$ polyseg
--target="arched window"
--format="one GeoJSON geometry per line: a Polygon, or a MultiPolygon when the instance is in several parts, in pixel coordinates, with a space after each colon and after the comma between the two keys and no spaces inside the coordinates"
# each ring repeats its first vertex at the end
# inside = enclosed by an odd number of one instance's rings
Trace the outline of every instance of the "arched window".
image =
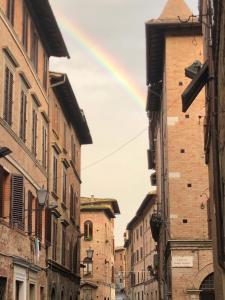
{"type": "Polygon", "coordinates": [[[214,290],[214,275],[215,274],[211,273],[204,279],[200,287],[201,292],[200,293],[200,299],[203,300],[208,299],[212,300],[215,299],[214,290]]]}
{"type": "Polygon", "coordinates": [[[61,293],[61,300],[64,300],[64,290],[62,290],[61,293]]]}
{"type": "Polygon", "coordinates": [[[89,241],[93,239],[93,225],[91,221],[86,221],[84,224],[84,240],[89,240],[89,241]]]}

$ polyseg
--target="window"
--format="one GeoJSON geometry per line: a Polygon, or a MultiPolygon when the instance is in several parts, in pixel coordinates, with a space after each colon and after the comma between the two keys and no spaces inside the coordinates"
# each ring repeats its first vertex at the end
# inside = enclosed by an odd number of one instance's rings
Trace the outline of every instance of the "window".
{"type": "Polygon", "coordinates": [[[111,273],[111,282],[114,283],[115,281],[114,270],[114,266],[112,266],[111,273]]]}
{"type": "Polygon", "coordinates": [[[23,8],[23,21],[22,28],[23,26],[22,31],[22,42],[25,49],[27,52],[28,46],[28,17],[29,17],[27,8],[26,7],[24,3],[23,8]]]}
{"type": "Polygon", "coordinates": [[[73,273],[77,274],[78,272],[78,267],[80,266],[79,262],[79,258],[80,246],[79,240],[78,239],[74,246],[73,253],[73,267],[72,269],[73,273]]]}
{"type": "Polygon", "coordinates": [[[8,171],[7,173],[1,165],[0,167],[0,217],[4,217],[7,213],[8,216],[8,214],[6,211],[7,205],[8,207],[7,203],[9,203],[10,199],[9,200],[10,195],[11,194],[7,193],[6,187],[8,186],[9,180],[10,179],[8,171]]]}
{"type": "Polygon", "coordinates": [[[70,217],[73,221],[75,217],[74,214],[74,192],[72,184],[70,187],[70,217]]]}
{"type": "Polygon", "coordinates": [[[67,126],[65,122],[64,123],[64,127],[63,142],[63,147],[66,152],[67,149],[67,126]]]}
{"type": "Polygon", "coordinates": [[[22,230],[24,230],[24,177],[20,175],[12,175],[11,188],[11,219],[12,225],[22,230]]]}
{"type": "Polygon", "coordinates": [[[33,23],[31,21],[31,60],[33,64],[36,71],[37,73],[38,71],[38,36],[33,23]]]}
{"type": "Polygon", "coordinates": [[[142,237],[142,226],[140,226],[140,237],[142,237]]]}
{"type": "Polygon", "coordinates": [[[140,230],[136,229],[136,235],[137,241],[139,238],[139,231],[140,230]]]}
{"type": "Polygon", "coordinates": [[[39,205],[38,200],[36,197],[35,202],[35,235],[41,242],[42,238],[42,206],[39,205]]]}
{"type": "Polygon", "coordinates": [[[84,224],[84,240],[92,240],[93,238],[93,225],[91,221],[86,221],[84,224]]]}
{"type": "Polygon", "coordinates": [[[40,299],[46,299],[44,298],[45,296],[44,291],[44,287],[40,287],[40,299]]]}
{"type": "Polygon", "coordinates": [[[14,0],[8,0],[7,3],[7,17],[13,26],[14,24],[14,0]]]}
{"type": "Polygon", "coordinates": [[[4,89],[4,110],[3,117],[6,122],[11,126],[12,124],[12,113],[13,95],[13,86],[14,80],[12,71],[10,70],[8,66],[6,66],[5,68],[5,72],[4,89]]]}
{"type": "Polygon", "coordinates": [[[28,191],[28,234],[31,235],[32,235],[33,219],[33,201],[34,197],[31,191],[28,191]]]}
{"type": "Polygon", "coordinates": [[[63,163],[63,169],[62,167],[63,172],[62,183],[62,202],[66,207],[66,202],[67,194],[66,196],[67,192],[66,194],[67,186],[67,175],[66,168],[63,163]]]}
{"type": "Polygon", "coordinates": [[[7,278],[3,277],[0,277],[0,299],[5,299],[5,295],[7,282],[7,278]]]}
{"type": "Polygon", "coordinates": [[[66,227],[63,223],[62,225],[62,240],[61,255],[61,261],[62,265],[65,265],[65,260],[66,244],[66,227]]]}
{"type": "Polygon", "coordinates": [[[57,238],[58,224],[57,219],[54,218],[53,221],[53,231],[52,246],[52,259],[56,261],[57,255],[57,238]]]}
{"type": "Polygon", "coordinates": [[[140,257],[142,260],[143,256],[143,247],[141,247],[140,250],[140,257]]]}
{"type": "Polygon", "coordinates": [[[76,159],[76,148],[74,140],[74,138],[75,137],[71,136],[71,159],[75,167],[76,159]]]}
{"type": "Polygon", "coordinates": [[[35,300],[36,299],[35,294],[35,285],[31,283],[30,283],[29,298],[31,300],[35,300]]]}
{"type": "Polygon", "coordinates": [[[84,300],[92,300],[92,289],[88,288],[84,288],[86,289],[83,289],[83,292],[84,300]]]}
{"type": "Polygon", "coordinates": [[[15,286],[15,300],[23,300],[24,298],[24,282],[17,280],[16,279],[15,286]]]}
{"type": "Polygon", "coordinates": [[[44,52],[43,59],[44,63],[43,70],[43,85],[45,90],[47,90],[48,84],[48,58],[46,54],[44,52]]]}
{"type": "Polygon", "coordinates": [[[56,135],[59,136],[60,124],[60,111],[58,106],[57,103],[55,103],[53,111],[53,117],[52,115],[53,123],[53,129],[56,135]]]}
{"type": "Polygon", "coordinates": [[[32,152],[35,156],[36,158],[37,154],[37,112],[35,107],[33,105],[32,114],[32,146],[31,148],[32,152]]]}
{"type": "Polygon", "coordinates": [[[48,145],[47,138],[47,130],[45,126],[43,126],[42,129],[42,167],[43,165],[44,169],[47,169],[47,143],[48,145]]]}
{"type": "Polygon", "coordinates": [[[84,263],[84,276],[89,276],[93,275],[93,261],[90,259],[86,257],[84,260],[83,265],[84,263]]]}
{"type": "Polygon", "coordinates": [[[56,153],[54,151],[53,158],[53,191],[56,195],[57,193],[57,185],[58,169],[58,157],[56,153]]]}
{"type": "Polygon", "coordinates": [[[26,124],[27,120],[26,120],[27,102],[27,92],[26,88],[25,88],[22,83],[22,86],[20,98],[20,130],[19,135],[22,141],[25,142],[26,140],[26,124]]]}
{"type": "Polygon", "coordinates": [[[136,259],[138,263],[139,259],[139,251],[138,249],[136,253],[138,253],[136,255],[136,259]]]}

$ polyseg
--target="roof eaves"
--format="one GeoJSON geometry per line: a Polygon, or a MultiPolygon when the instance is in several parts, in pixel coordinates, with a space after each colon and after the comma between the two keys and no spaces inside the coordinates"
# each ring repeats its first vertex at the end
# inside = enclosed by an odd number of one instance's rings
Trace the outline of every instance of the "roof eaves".
{"type": "Polygon", "coordinates": [[[32,16],[32,18],[36,25],[41,38],[46,47],[49,56],[66,57],[71,58],[68,51],[64,40],[51,7],[48,0],[26,0],[26,4],[32,16]]]}
{"type": "Polygon", "coordinates": [[[67,113],[73,126],[75,130],[79,140],[82,145],[87,144],[92,144],[92,139],[88,125],[83,111],[80,109],[74,93],[72,87],[68,78],[67,74],[62,73],[50,72],[51,84],[53,85],[53,89],[56,93],[58,95],[58,99],[61,105],[67,113]],[[57,82],[62,83],[57,85],[57,82]]]}

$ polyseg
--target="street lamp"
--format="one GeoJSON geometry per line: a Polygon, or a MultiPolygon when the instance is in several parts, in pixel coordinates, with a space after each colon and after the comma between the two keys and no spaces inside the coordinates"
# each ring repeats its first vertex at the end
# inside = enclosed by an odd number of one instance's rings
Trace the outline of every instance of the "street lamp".
{"type": "Polygon", "coordinates": [[[42,187],[41,189],[37,190],[37,195],[38,201],[40,206],[44,207],[48,197],[48,191],[42,187]]]}
{"type": "Polygon", "coordinates": [[[6,147],[0,147],[0,158],[2,158],[10,154],[11,153],[13,152],[8,148],[6,147]]]}
{"type": "Polygon", "coordinates": [[[88,257],[91,261],[93,257],[94,250],[90,249],[92,248],[90,246],[89,249],[86,250],[87,255],[87,259],[88,257]]]}

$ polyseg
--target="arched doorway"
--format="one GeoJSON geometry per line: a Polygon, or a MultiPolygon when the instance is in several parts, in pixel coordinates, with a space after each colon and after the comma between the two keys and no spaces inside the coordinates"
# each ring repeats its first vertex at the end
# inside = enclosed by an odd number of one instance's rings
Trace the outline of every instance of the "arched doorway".
{"type": "Polygon", "coordinates": [[[200,300],[215,300],[214,285],[214,275],[215,274],[211,273],[204,279],[200,287],[201,292],[200,293],[200,300]]]}

